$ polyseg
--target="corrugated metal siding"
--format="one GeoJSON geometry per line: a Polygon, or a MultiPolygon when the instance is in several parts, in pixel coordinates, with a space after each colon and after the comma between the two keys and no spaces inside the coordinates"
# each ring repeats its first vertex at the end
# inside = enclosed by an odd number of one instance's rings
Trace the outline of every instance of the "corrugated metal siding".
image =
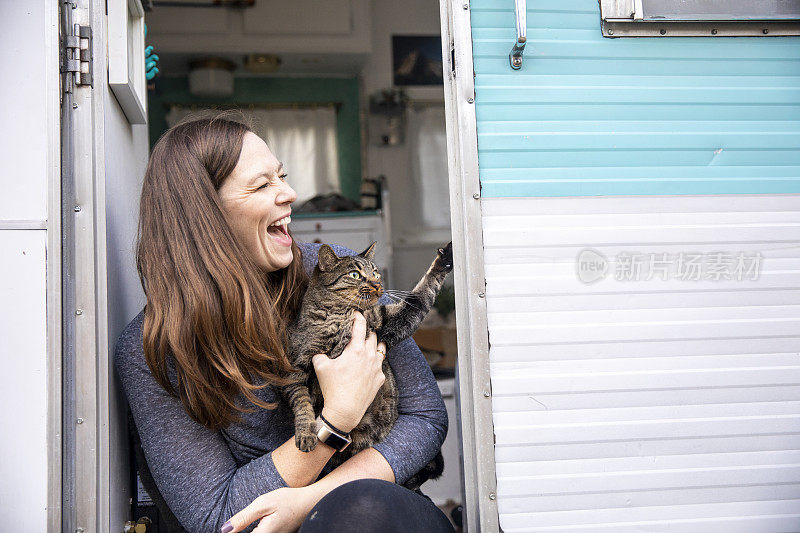
{"type": "Polygon", "coordinates": [[[482,199],[482,205],[499,514],[503,532],[574,531],[766,532],[800,530],[800,195],[744,195],[723,197],[681,196],[578,198],[482,199]],[[617,281],[613,274],[593,284],[583,284],[576,275],[576,256],[589,247],[609,258],[612,273],[619,253],[710,253],[720,251],[762,255],[758,280],[665,280],[617,281]]]}
{"type": "Polygon", "coordinates": [[[509,68],[508,54],[515,37],[513,0],[472,0],[471,5],[480,176],[483,197],[755,193],[800,193],[800,40],[794,38],[680,38],[607,39],[601,36],[598,0],[527,0],[528,42],[520,72],[509,68]]]}

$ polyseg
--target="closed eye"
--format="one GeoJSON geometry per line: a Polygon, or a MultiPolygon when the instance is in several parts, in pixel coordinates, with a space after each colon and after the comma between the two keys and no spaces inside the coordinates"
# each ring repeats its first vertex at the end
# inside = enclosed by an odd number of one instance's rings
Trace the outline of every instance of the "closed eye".
{"type": "MultiPolygon", "coordinates": [[[[263,184],[256,188],[255,190],[260,190],[265,188],[272,184],[272,180],[268,180],[263,184]]],[[[288,176],[288,174],[284,173],[277,177],[280,181],[284,182],[288,176]]]]}

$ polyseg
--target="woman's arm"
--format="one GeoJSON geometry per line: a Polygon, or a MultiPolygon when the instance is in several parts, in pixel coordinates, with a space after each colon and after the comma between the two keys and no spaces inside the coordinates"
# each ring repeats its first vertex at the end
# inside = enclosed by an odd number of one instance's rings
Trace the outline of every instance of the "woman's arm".
{"type": "Polygon", "coordinates": [[[352,480],[370,478],[382,479],[392,482],[403,482],[423,467],[439,451],[447,430],[447,415],[438,388],[428,365],[415,343],[408,339],[387,354],[398,381],[400,417],[386,439],[374,447],[361,451],[318,481],[306,487],[282,489],[260,495],[252,503],[230,518],[228,527],[223,529],[224,533],[240,531],[260,519],[259,531],[295,531],[316,503],[335,488],[352,480]]]}
{"type": "Polygon", "coordinates": [[[148,465],[159,490],[167,503],[184,528],[190,531],[217,531],[227,517],[248,504],[260,495],[288,485],[275,467],[271,453],[265,454],[240,467],[236,462],[227,444],[219,432],[210,430],[190,419],[179,399],[170,395],[155,381],[144,359],[142,344],[142,316],[140,315],[124,331],[117,344],[115,358],[115,365],[134,417],[148,465]]]}
{"type": "Polygon", "coordinates": [[[260,519],[258,531],[273,532],[296,531],[302,523],[308,513],[324,496],[337,487],[353,480],[372,478],[394,482],[393,471],[383,456],[371,447],[356,454],[319,481],[307,487],[280,489],[260,496],[244,509],[232,516],[222,529],[222,533],[235,533],[241,531],[260,519]]]}
{"type": "MultiPolygon", "coordinates": [[[[399,416],[392,429],[385,439],[374,447],[386,460],[393,470],[397,483],[403,483],[420,470],[432,459],[441,448],[447,433],[448,425],[447,412],[439,389],[429,365],[413,340],[407,339],[399,344],[386,355],[395,375],[399,394],[398,410],[399,416]]],[[[449,465],[451,469],[458,465],[449,465]]]]}

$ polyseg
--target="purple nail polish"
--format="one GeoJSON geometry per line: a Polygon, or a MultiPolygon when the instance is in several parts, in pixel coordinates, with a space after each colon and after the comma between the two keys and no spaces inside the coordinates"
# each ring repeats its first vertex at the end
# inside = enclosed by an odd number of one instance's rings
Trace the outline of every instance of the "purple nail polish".
{"type": "Polygon", "coordinates": [[[221,529],[221,533],[229,533],[233,530],[233,526],[230,521],[227,521],[222,527],[221,529]]]}

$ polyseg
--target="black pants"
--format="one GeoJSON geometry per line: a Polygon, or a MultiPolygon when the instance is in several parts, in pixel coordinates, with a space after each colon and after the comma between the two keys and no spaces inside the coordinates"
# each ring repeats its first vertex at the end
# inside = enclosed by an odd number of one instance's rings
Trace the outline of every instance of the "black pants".
{"type": "Polygon", "coordinates": [[[444,513],[433,504],[430,499],[396,484],[376,479],[363,479],[347,483],[333,490],[318,502],[307,516],[298,533],[374,532],[379,533],[452,533],[454,530],[444,513]]]}

